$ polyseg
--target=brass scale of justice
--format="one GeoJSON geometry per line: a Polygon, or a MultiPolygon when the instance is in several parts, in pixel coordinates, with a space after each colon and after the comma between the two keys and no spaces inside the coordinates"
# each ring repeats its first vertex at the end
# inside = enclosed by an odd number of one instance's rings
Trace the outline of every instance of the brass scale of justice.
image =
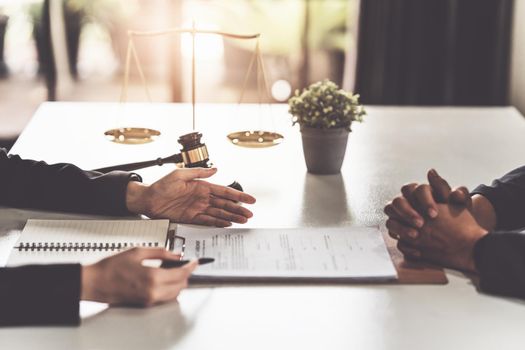
{"type": "MultiPolygon", "coordinates": [[[[262,82],[265,93],[269,99],[268,83],[260,49],[260,33],[248,35],[244,35],[212,30],[206,30],[196,29],[194,22],[191,29],[175,28],[158,31],[128,31],[128,43],[125,67],[125,73],[120,101],[122,103],[127,102],[127,92],[131,61],[132,56],[149,101],[152,102],[146,79],[135,48],[133,38],[137,36],[156,36],[189,33],[192,38],[192,105],[193,131],[195,127],[196,79],[195,39],[196,34],[211,34],[234,39],[249,40],[256,40],[255,50],[246,73],[239,101],[239,106],[243,99],[247,83],[254,64],[256,65],[256,74],[258,95],[260,101],[260,75],[262,74],[262,82]]],[[[182,147],[180,152],[164,158],[160,157],[154,160],[123,164],[98,169],[94,170],[105,173],[115,170],[131,171],[153,166],[159,166],[166,164],[173,163],[181,167],[211,167],[208,150],[205,144],[201,142],[202,133],[194,132],[180,136],[178,140],[182,147]]],[[[240,131],[231,133],[227,135],[232,144],[243,147],[254,148],[270,147],[280,144],[284,138],[280,133],[257,130],[255,131],[240,131]]],[[[160,136],[160,131],[146,128],[134,127],[125,127],[106,131],[105,135],[113,142],[125,144],[141,144],[154,141],[156,137],[160,136]]],[[[241,185],[235,182],[228,186],[242,191],[241,185]]]]}

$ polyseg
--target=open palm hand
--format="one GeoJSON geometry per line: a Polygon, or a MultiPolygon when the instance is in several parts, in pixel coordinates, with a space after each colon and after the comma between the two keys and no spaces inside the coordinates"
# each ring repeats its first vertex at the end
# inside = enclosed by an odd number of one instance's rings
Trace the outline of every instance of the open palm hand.
{"type": "Polygon", "coordinates": [[[222,227],[230,226],[232,222],[237,223],[245,223],[253,214],[239,203],[255,204],[255,198],[247,194],[228,187],[214,184],[198,179],[207,178],[216,173],[217,169],[208,169],[197,168],[193,169],[182,169],[176,170],[149,186],[138,184],[143,188],[132,202],[140,202],[133,211],[133,204],[127,206],[134,212],[144,214],[153,218],[166,218],[180,223],[195,224],[222,227]]]}

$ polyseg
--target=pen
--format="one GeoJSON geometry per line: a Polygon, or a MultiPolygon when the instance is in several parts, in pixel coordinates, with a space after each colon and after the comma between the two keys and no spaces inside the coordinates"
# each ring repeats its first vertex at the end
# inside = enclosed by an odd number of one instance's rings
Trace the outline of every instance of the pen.
{"type": "MultiPolygon", "coordinates": [[[[181,267],[185,265],[191,261],[189,260],[176,260],[172,261],[168,260],[163,260],[162,265],[161,263],[161,268],[172,268],[181,267]]],[[[201,265],[211,263],[215,261],[215,259],[213,258],[199,258],[198,260],[198,264],[201,265]]]]}

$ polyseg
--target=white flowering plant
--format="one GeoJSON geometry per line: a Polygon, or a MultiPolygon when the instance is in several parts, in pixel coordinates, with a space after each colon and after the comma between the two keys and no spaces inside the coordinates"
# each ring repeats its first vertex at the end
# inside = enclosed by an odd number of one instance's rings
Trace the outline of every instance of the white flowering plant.
{"type": "Polygon", "coordinates": [[[366,112],[363,106],[359,102],[359,95],[351,93],[339,88],[334,82],[326,79],[322,81],[312,84],[301,92],[296,90],[295,95],[290,98],[288,102],[289,106],[289,112],[292,116],[293,125],[297,124],[308,127],[321,129],[344,128],[351,132],[351,123],[354,121],[362,122],[363,118],[366,112]]]}

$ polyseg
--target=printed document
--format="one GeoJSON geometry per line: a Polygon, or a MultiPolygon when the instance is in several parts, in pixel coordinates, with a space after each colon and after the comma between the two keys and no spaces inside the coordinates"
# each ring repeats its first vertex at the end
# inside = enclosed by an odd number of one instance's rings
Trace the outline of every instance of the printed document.
{"type": "Polygon", "coordinates": [[[184,258],[215,257],[215,263],[200,266],[194,273],[194,280],[211,280],[284,279],[378,280],[389,280],[396,279],[397,275],[379,228],[365,227],[273,229],[246,229],[230,228],[226,229],[198,228],[178,225],[176,235],[185,238],[184,258]]]}

